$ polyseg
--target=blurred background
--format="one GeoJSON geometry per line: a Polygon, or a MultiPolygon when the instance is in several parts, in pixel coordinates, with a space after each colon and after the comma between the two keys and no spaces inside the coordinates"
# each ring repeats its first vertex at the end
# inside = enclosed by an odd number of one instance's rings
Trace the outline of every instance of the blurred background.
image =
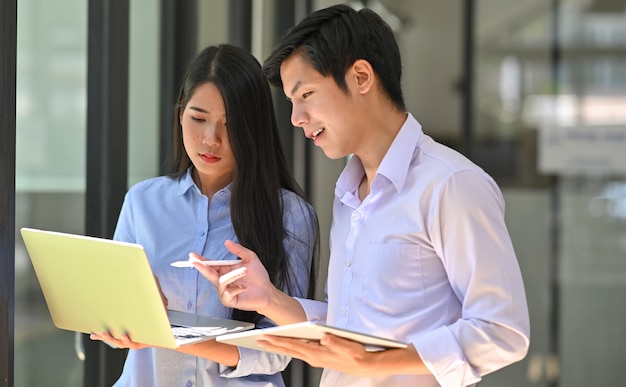
{"type": "MultiPolygon", "coordinates": [[[[626,353],[626,6],[622,0],[374,0],[349,2],[354,8],[371,7],[394,28],[403,59],[403,84],[407,108],[433,138],[461,151],[492,175],[503,190],[507,207],[506,219],[523,273],[531,316],[531,348],[525,360],[485,377],[479,386],[623,386],[626,353]]],[[[136,182],[159,174],[168,151],[174,96],[181,68],[205,45],[229,42],[249,49],[262,62],[279,35],[309,12],[338,2],[315,0],[132,0],[128,1],[82,0],[17,0],[17,29],[15,229],[15,273],[0,273],[0,281],[14,283],[14,386],[108,386],[120,374],[123,355],[73,333],[54,328],[18,230],[24,226],[111,237],[124,191],[136,182]]],[[[289,107],[276,89],[275,100],[284,145],[297,177],[316,205],[322,228],[322,261],[318,292],[321,299],[326,272],[327,242],[335,180],[345,161],[330,161],[289,124],[289,107]]],[[[285,375],[288,386],[317,386],[320,371],[294,361],[285,375]]]]}

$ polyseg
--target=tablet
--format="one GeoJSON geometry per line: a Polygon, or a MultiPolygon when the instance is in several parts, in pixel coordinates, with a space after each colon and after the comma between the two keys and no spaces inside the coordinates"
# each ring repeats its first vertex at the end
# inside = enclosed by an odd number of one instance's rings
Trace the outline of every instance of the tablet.
{"type": "Polygon", "coordinates": [[[243,347],[264,351],[269,351],[257,345],[257,341],[264,335],[271,335],[294,338],[299,338],[308,341],[320,340],[325,333],[329,333],[340,337],[359,342],[364,345],[368,351],[377,351],[395,348],[406,348],[408,344],[395,340],[371,335],[334,327],[315,322],[308,321],[299,323],[292,324],[261,329],[256,329],[242,332],[226,334],[216,337],[217,341],[243,347]]]}

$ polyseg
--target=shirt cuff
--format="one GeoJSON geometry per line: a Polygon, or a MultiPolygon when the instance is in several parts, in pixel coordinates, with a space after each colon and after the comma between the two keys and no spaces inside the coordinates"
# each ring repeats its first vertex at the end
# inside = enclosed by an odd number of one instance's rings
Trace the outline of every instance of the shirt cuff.
{"type": "Polygon", "coordinates": [[[307,320],[317,322],[326,323],[327,315],[327,303],[320,301],[308,299],[294,297],[295,300],[300,303],[306,315],[307,320]]]}
{"type": "Polygon", "coordinates": [[[287,356],[241,347],[237,347],[240,355],[238,364],[234,367],[225,366],[218,363],[218,369],[220,377],[231,378],[235,378],[242,377],[254,374],[259,374],[272,375],[284,371],[292,358],[287,356]]]}
{"type": "Polygon", "coordinates": [[[470,365],[464,357],[462,349],[458,344],[454,336],[447,327],[441,327],[424,335],[420,335],[412,341],[422,360],[425,365],[434,376],[439,384],[443,387],[453,387],[474,385],[481,380],[480,376],[470,365]]]}

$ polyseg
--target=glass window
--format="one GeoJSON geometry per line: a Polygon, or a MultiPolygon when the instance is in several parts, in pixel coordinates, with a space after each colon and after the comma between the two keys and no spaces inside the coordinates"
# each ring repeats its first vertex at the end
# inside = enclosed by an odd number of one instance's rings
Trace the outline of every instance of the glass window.
{"type": "MultiPolygon", "coordinates": [[[[21,0],[18,4],[16,155],[16,229],[25,226],[81,233],[84,225],[85,160],[87,3],[79,0],[63,0],[52,2],[21,0]]],[[[14,364],[15,386],[82,386],[83,367],[75,351],[75,333],[57,329],[53,326],[30,261],[17,230],[15,257],[15,357],[14,364]]]]}
{"type": "MultiPolygon", "coordinates": [[[[66,387],[83,385],[83,363],[81,359],[80,335],[54,327],[19,232],[20,227],[33,227],[80,234],[84,233],[86,169],[87,2],[76,0],[62,0],[51,2],[20,0],[18,4],[16,178],[16,259],[15,320],[15,387],[40,385],[66,387]]],[[[156,175],[158,170],[159,40],[159,4],[148,0],[135,0],[130,3],[129,104],[129,184],[156,175]]]]}

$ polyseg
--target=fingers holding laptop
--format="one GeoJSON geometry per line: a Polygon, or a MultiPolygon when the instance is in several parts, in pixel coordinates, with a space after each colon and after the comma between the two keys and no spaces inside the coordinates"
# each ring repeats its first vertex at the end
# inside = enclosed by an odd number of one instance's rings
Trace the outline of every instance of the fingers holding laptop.
{"type": "Polygon", "coordinates": [[[141,343],[133,342],[127,334],[121,335],[120,338],[116,338],[111,332],[104,331],[104,332],[90,334],[90,339],[96,341],[102,341],[112,347],[117,348],[140,349],[149,347],[151,346],[141,343]]]}

